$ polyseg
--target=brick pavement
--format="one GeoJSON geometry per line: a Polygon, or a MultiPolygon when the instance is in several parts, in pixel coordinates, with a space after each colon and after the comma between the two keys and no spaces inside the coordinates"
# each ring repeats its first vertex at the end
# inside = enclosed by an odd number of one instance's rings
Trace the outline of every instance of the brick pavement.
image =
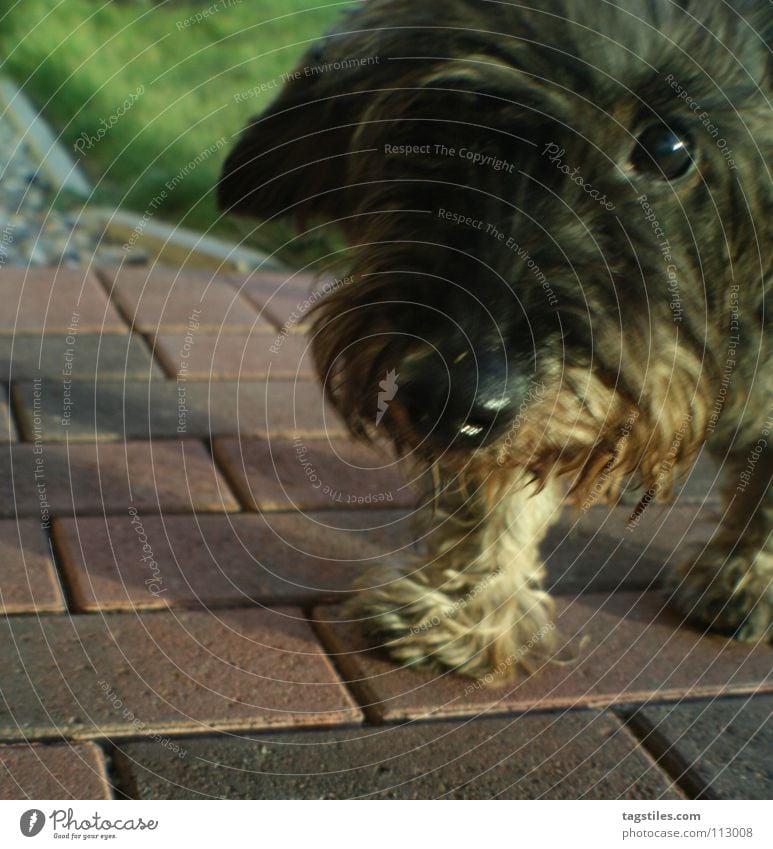
{"type": "Polygon", "coordinates": [[[339,615],[363,564],[409,545],[412,496],[383,454],[350,443],[312,378],[303,330],[315,285],[309,275],[253,274],[249,278],[142,268],[93,271],[1,268],[0,287],[7,304],[0,326],[0,440],[4,441],[0,510],[0,691],[0,798],[647,798],[771,798],[773,779],[765,753],[773,740],[773,650],[696,633],[665,608],[657,586],[664,567],[710,535],[718,502],[716,470],[700,463],[672,505],[648,510],[634,533],[624,533],[628,505],[563,516],[543,544],[551,587],[558,597],[565,662],[546,665],[534,677],[490,685],[396,668],[339,615]]]}

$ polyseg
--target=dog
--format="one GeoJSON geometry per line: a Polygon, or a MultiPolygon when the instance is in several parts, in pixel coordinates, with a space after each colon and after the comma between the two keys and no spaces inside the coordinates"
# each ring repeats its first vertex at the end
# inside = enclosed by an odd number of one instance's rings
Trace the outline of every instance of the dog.
{"type": "Polygon", "coordinates": [[[634,525],[649,501],[667,497],[704,447],[720,461],[727,480],[722,525],[708,544],[671,571],[665,587],[678,611],[697,626],[748,641],[770,640],[773,620],[773,546],[770,541],[773,407],[767,339],[773,222],[772,17],[767,0],[604,0],[530,0],[517,4],[484,0],[366,0],[307,52],[266,111],[249,121],[228,156],[217,188],[221,210],[266,219],[290,215],[299,226],[333,224],[346,236],[347,283],[325,294],[313,313],[311,340],[316,365],[328,396],[355,437],[386,442],[427,483],[412,553],[365,574],[350,610],[399,662],[479,677],[497,669],[528,669],[554,651],[553,601],[545,589],[538,544],[564,504],[585,505],[637,487],[641,499],[630,520],[634,525]]]}

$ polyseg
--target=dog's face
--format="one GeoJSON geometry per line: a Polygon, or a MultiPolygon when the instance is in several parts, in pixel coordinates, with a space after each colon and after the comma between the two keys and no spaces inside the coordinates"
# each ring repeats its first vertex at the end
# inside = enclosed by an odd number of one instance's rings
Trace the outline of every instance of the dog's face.
{"type": "Polygon", "coordinates": [[[575,470],[578,484],[593,481],[604,467],[654,477],[671,451],[671,467],[687,461],[705,432],[709,412],[694,401],[716,377],[731,287],[751,274],[756,291],[771,259],[759,251],[770,236],[771,198],[770,57],[771,19],[768,2],[621,2],[615,5],[555,0],[528,8],[463,0],[435,4],[376,0],[363,4],[305,57],[275,103],[246,129],[229,157],[219,189],[223,208],[264,217],[287,215],[337,222],[347,234],[352,282],[329,293],[317,311],[312,339],[320,374],[353,431],[371,436],[385,429],[399,448],[448,467],[525,468],[537,476],[575,470]]]}

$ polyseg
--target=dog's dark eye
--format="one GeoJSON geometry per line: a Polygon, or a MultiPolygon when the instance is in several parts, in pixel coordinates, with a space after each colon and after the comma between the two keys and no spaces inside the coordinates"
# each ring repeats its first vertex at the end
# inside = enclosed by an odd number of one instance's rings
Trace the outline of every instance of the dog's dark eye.
{"type": "Polygon", "coordinates": [[[636,146],[631,157],[631,164],[639,173],[671,180],[681,177],[689,171],[694,162],[694,145],[690,134],[679,125],[667,126],[663,124],[656,124],[648,127],[639,135],[636,146]]]}

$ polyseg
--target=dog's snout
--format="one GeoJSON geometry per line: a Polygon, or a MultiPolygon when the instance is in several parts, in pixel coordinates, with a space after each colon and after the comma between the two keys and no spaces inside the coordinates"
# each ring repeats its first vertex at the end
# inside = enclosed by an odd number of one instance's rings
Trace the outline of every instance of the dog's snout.
{"type": "Polygon", "coordinates": [[[505,352],[501,350],[475,354],[471,349],[446,356],[436,350],[410,359],[405,363],[401,403],[410,427],[418,437],[426,439],[437,449],[457,448],[468,450],[484,446],[495,440],[507,429],[521,401],[520,380],[513,374],[505,352]]]}

